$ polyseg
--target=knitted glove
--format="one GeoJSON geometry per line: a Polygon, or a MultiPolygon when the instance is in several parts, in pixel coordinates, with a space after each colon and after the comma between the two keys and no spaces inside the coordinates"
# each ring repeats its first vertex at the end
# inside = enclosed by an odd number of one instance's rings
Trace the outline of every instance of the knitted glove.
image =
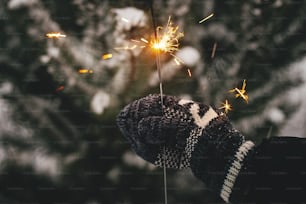
{"type": "Polygon", "coordinates": [[[163,107],[161,107],[161,100],[160,95],[150,95],[133,102],[125,107],[118,116],[117,121],[119,127],[123,134],[131,144],[136,153],[146,160],[158,166],[165,166],[169,168],[178,168],[190,167],[195,175],[214,191],[219,191],[222,197],[227,203],[237,176],[245,161],[249,151],[253,148],[254,144],[249,141],[245,141],[244,136],[232,127],[226,115],[206,105],[192,101],[181,99],[171,96],[163,96],[163,107]]]}

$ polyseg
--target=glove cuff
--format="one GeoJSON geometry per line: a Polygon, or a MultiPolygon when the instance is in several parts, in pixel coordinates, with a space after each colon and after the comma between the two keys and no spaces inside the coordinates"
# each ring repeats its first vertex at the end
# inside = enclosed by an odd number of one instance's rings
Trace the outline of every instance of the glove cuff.
{"type": "Polygon", "coordinates": [[[222,114],[213,119],[205,128],[192,154],[191,160],[190,162],[191,168],[195,176],[202,180],[209,188],[215,192],[220,192],[220,196],[225,202],[229,202],[229,198],[236,179],[242,166],[244,165],[245,159],[249,152],[253,149],[254,143],[250,141],[245,141],[244,136],[234,129],[225,114],[222,114]]]}

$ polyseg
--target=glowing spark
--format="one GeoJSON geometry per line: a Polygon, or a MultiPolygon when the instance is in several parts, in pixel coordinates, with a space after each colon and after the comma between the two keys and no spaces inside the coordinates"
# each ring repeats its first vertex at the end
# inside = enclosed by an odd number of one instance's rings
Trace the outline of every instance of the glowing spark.
{"type": "Polygon", "coordinates": [[[183,60],[176,56],[177,55],[171,54],[169,55],[173,56],[175,63],[178,65],[184,64],[183,60]]]}
{"type": "Polygon", "coordinates": [[[175,63],[178,65],[180,65],[181,64],[177,58],[174,58],[175,63]]]}
{"type": "Polygon", "coordinates": [[[56,92],[60,92],[60,91],[64,90],[64,86],[60,85],[62,86],[59,86],[56,90],[56,92]]]}
{"type": "Polygon", "coordinates": [[[192,77],[192,73],[191,73],[190,69],[187,70],[188,72],[189,77],[192,77]]]}
{"type": "Polygon", "coordinates": [[[214,16],[214,13],[211,14],[203,19],[198,22],[201,23],[202,23],[207,20],[214,16]]]}
{"type": "Polygon", "coordinates": [[[165,28],[161,27],[157,27],[156,29],[157,33],[157,38],[150,42],[150,45],[154,50],[159,51],[165,52],[170,54],[178,50],[179,44],[178,40],[184,36],[184,35],[182,32],[178,32],[179,27],[178,26],[174,27],[171,20],[171,17],[169,17],[167,25],[165,28]]]}
{"type": "Polygon", "coordinates": [[[138,45],[134,45],[130,47],[129,46],[121,47],[114,48],[114,49],[121,50],[132,50],[138,47],[136,46],[138,45]]]}
{"type": "Polygon", "coordinates": [[[214,58],[215,56],[216,49],[217,47],[217,43],[215,42],[213,46],[212,53],[211,54],[211,58],[214,58]]]}
{"type": "Polygon", "coordinates": [[[112,54],[110,53],[106,54],[105,53],[102,57],[103,60],[106,60],[112,58],[112,54]]]}
{"type": "Polygon", "coordinates": [[[129,20],[123,17],[122,16],[121,20],[127,23],[129,23],[129,20]]]}
{"type": "Polygon", "coordinates": [[[131,50],[135,49],[136,47],[137,49],[137,45],[132,45],[134,46],[130,47],[131,50]]]}
{"type": "Polygon", "coordinates": [[[229,113],[227,112],[232,110],[232,108],[231,104],[228,103],[228,100],[225,100],[224,104],[223,102],[222,105],[219,109],[224,109],[224,112],[227,113],[229,113]]]}
{"type": "Polygon", "coordinates": [[[141,43],[141,41],[133,39],[131,39],[132,42],[141,43]]]}
{"type": "Polygon", "coordinates": [[[133,39],[130,41],[137,43],[142,43],[138,40],[135,40],[133,39]]]}
{"type": "Polygon", "coordinates": [[[149,41],[143,38],[141,38],[141,41],[145,43],[149,43],[149,41]]]}
{"type": "Polygon", "coordinates": [[[160,26],[156,28],[156,38],[151,38],[153,39],[148,40],[142,37],[140,40],[133,39],[129,40],[134,43],[132,43],[122,47],[117,47],[113,49],[120,50],[133,50],[137,48],[141,48],[142,49],[146,47],[149,47],[157,52],[157,53],[162,52],[168,53],[175,58],[174,59],[174,60],[177,65],[179,65],[183,64],[183,61],[179,58],[173,54],[173,53],[179,49],[179,39],[183,37],[184,35],[183,33],[178,31],[179,27],[177,26],[173,26],[173,24],[171,20],[171,17],[169,17],[166,27],[162,27],[160,26]]]}
{"type": "Polygon", "coordinates": [[[237,92],[235,95],[236,98],[240,97],[248,103],[248,96],[246,92],[246,80],[244,79],[242,86],[241,90],[240,88],[239,90],[236,86],[234,89],[229,90],[230,94],[231,93],[237,92]]]}
{"type": "Polygon", "coordinates": [[[47,33],[46,36],[48,38],[58,38],[56,39],[60,38],[64,38],[67,36],[63,34],[62,34],[59,32],[49,32],[51,33],[47,33]]]}
{"type": "Polygon", "coordinates": [[[89,69],[81,68],[83,69],[79,69],[78,72],[81,74],[85,74],[89,73],[92,74],[93,72],[93,70],[89,69]]]}

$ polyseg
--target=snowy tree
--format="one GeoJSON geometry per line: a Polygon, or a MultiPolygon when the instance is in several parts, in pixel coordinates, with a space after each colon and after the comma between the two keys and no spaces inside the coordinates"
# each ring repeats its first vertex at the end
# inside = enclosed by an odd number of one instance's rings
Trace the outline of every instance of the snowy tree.
{"type": "MultiPolygon", "coordinates": [[[[7,203],[33,202],[38,203],[136,203],[163,202],[162,172],[134,155],[117,129],[115,122],[116,115],[123,106],[135,99],[151,93],[159,93],[158,86],[159,81],[155,63],[155,55],[151,50],[135,40],[152,38],[154,31],[150,8],[154,8],[154,20],[157,25],[165,26],[169,16],[185,35],[180,41],[180,49],[174,54],[185,62],[178,66],[171,55],[161,54],[162,72],[165,93],[189,98],[219,107],[226,98],[233,104],[233,111],[229,112],[229,116],[239,130],[248,137],[258,141],[270,134],[276,134],[300,103],[299,97],[293,97],[287,92],[302,82],[301,71],[290,66],[305,57],[306,3],[302,1],[282,0],[267,1],[263,0],[256,0],[244,2],[234,1],[200,1],[182,0],[130,1],[122,0],[118,1],[76,0],[71,1],[11,0],[0,2],[0,40],[0,67],[1,73],[0,96],[1,113],[0,122],[0,201],[7,203]],[[228,90],[241,86],[244,78],[247,82],[248,104],[240,98],[236,99],[228,90]],[[59,32],[67,36],[62,38],[52,39],[45,37],[48,32],[59,32]],[[213,13],[213,17],[202,23],[198,22],[213,13]],[[110,59],[102,59],[104,54],[113,54],[110,59]],[[187,69],[191,70],[192,76],[188,76],[187,69]]],[[[174,203],[182,202],[195,203],[215,201],[215,197],[201,184],[193,178],[190,172],[174,172],[169,170],[169,202],[174,203]]]]}

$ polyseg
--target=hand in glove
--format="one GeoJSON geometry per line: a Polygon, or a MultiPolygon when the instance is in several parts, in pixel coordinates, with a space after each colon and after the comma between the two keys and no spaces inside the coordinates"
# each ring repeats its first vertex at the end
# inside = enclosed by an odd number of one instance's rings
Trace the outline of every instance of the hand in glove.
{"type": "Polygon", "coordinates": [[[117,121],[119,127],[123,134],[131,144],[136,153],[146,160],[156,165],[160,166],[164,165],[169,168],[178,168],[190,167],[195,175],[206,183],[211,189],[220,190],[221,197],[227,202],[238,174],[249,151],[253,148],[254,144],[249,141],[245,141],[244,137],[236,130],[233,128],[225,114],[216,110],[209,106],[189,100],[180,99],[172,96],[163,96],[163,100],[164,106],[161,108],[160,95],[150,95],[133,102],[125,107],[118,116],[117,121]]]}

